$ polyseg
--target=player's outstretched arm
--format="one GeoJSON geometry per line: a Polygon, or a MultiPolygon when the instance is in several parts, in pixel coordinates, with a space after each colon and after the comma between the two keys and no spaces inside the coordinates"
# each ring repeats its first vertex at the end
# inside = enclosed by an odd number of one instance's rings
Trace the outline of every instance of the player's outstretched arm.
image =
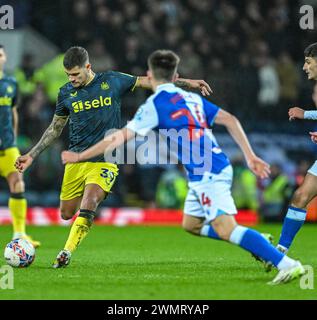
{"type": "Polygon", "coordinates": [[[243,129],[240,122],[236,117],[229,113],[221,109],[220,109],[215,119],[215,123],[226,126],[227,130],[239,146],[243,153],[249,168],[254,174],[263,179],[268,177],[270,173],[269,165],[255,154],[243,129]]]}
{"type": "Polygon", "coordinates": [[[16,169],[20,172],[24,172],[32,163],[35,158],[43,151],[49,146],[51,145],[53,141],[59,137],[68,120],[68,117],[63,117],[54,115],[53,119],[51,123],[42,136],[40,140],[28,153],[17,158],[15,165],[16,169]]]}
{"type": "Polygon", "coordinates": [[[63,151],[61,155],[63,164],[69,163],[73,163],[82,162],[89,159],[102,154],[111,153],[115,149],[129,140],[135,136],[135,132],[127,128],[122,128],[124,129],[119,130],[114,133],[107,136],[96,144],[88,149],[80,153],[76,153],[71,151],[63,151]]]}
{"type": "Polygon", "coordinates": [[[289,119],[290,121],[296,119],[302,119],[313,120],[317,120],[317,112],[316,110],[312,110],[306,111],[300,108],[296,107],[292,108],[290,108],[288,113],[289,115],[289,119]]]}
{"type": "MultiPolygon", "coordinates": [[[[196,80],[190,79],[176,78],[178,79],[174,82],[176,86],[186,89],[191,89],[193,90],[198,88],[203,96],[207,96],[211,94],[213,92],[211,88],[208,83],[203,80],[196,80]]],[[[146,89],[152,89],[152,87],[149,78],[145,76],[139,76],[137,82],[136,87],[138,87],[146,89]]]]}
{"type": "Polygon", "coordinates": [[[187,79],[179,78],[175,81],[175,85],[182,88],[187,89],[199,89],[201,93],[203,96],[207,96],[214,92],[212,90],[208,83],[203,80],[201,80],[187,79]]]}

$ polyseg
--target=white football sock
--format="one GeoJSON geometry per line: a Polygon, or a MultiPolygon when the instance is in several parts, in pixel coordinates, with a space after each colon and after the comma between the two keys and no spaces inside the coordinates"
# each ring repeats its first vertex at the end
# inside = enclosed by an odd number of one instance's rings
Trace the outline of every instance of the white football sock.
{"type": "Polygon", "coordinates": [[[278,262],[277,268],[280,270],[287,269],[292,267],[296,265],[296,261],[292,259],[285,255],[279,263],[278,262]]]}

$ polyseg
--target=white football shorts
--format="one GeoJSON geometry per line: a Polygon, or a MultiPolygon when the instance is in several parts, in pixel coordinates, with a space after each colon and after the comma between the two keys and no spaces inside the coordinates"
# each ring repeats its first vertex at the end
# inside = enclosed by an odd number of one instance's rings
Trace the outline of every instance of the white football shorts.
{"type": "Polygon", "coordinates": [[[195,182],[189,182],[189,190],[185,201],[184,210],[184,214],[206,219],[206,222],[213,221],[218,215],[227,214],[233,215],[237,213],[237,210],[232,197],[231,190],[233,174],[232,166],[229,165],[218,174],[212,174],[204,177],[201,181],[195,182]]]}

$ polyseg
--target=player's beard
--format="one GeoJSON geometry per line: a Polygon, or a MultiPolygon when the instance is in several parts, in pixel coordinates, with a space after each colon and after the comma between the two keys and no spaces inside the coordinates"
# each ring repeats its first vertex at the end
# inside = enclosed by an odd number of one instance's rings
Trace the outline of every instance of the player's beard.
{"type": "Polygon", "coordinates": [[[84,79],[80,81],[76,81],[73,85],[75,88],[79,88],[85,86],[88,81],[88,77],[89,78],[86,74],[83,78],[84,79]]]}
{"type": "Polygon", "coordinates": [[[80,84],[80,87],[84,86],[88,83],[90,82],[90,74],[88,70],[83,76],[83,79],[80,84]]]}

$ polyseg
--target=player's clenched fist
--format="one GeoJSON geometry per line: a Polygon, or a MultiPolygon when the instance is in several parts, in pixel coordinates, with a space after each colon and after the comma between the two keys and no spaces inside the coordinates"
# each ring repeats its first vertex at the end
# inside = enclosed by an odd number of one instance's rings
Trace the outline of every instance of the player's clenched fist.
{"type": "Polygon", "coordinates": [[[298,107],[292,107],[294,108],[290,108],[288,112],[289,118],[290,121],[296,119],[304,119],[304,110],[298,107]]]}
{"type": "Polygon", "coordinates": [[[61,156],[63,164],[71,163],[75,163],[80,161],[79,153],[77,153],[70,151],[63,151],[61,154],[61,156]]]}
{"type": "Polygon", "coordinates": [[[27,155],[23,155],[19,157],[18,157],[15,163],[15,168],[21,173],[25,171],[32,163],[33,162],[33,158],[30,155],[26,154],[27,155]]]}

